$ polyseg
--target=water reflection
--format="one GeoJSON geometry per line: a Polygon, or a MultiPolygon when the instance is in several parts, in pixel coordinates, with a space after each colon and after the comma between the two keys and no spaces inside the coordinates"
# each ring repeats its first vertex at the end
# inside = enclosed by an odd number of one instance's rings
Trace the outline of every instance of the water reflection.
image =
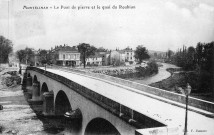
{"type": "MultiPolygon", "coordinates": [[[[70,119],[66,117],[62,116],[52,116],[46,117],[42,115],[42,105],[30,105],[32,109],[33,109],[37,116],[32,118],[32,119],[36,119],[40,120],[43,124],[43,131],[40,132],[40,134],[53,135],[57,134],[58,135],[63,135],[67,134],[74,135],[78,135],[80,132],[82,125],[80,124],[82,124],[80,119],[70,119]]],[[[35,134],[39,134],[38,132],[35,134]]]]}

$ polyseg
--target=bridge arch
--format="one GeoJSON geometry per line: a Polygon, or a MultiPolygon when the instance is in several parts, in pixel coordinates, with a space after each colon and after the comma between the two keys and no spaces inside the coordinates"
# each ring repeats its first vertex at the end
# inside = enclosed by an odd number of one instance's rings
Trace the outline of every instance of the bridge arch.
{"type": "Polygon", "coordinates": [[[64,115],[66,112],[71,111],[72,111],[72,108],[68,98],[66,94],[63,90],[61,90],[57,93],[55,101],[55,114],[58,115],[64,115]]]}
{"type": "Polygon", "coordinates": [[[83,135],[95,135],[93,134],[100,135],[106,134],[111,135],[120,135],[119,131],[116,128],[116,127],[107,120],[103,118],[98,117],[98,118],[93,119],[89,122],[87,126],[86,125],[85,134],[83,135]]]}
{"type": "MultiPolygon", "coordinates": [[[[101,125],[110,125],[107,127],[111,127],[116,130],[109,130],[111,131],[115,131],[114,133],[110,132],[113,134],[122,134],[127,135],[136,133],[135,132],[135,128],[132,127],[126,123],[120,121],[120,118],[110,113],[106,110],[95,103],[84,97],[84,96],[60,82],[59,82],[53,78],[46,76],[43,74],[36,71],[34,71],[28,70],[31,75],[33,79],[36,74],[38,81],[40,81],[40,95],[42,96],[43,104],[43,114],[46,116],[51,116],[59,114],[59,115],[63,115],[71,110],[72,110],[70,114],[78,110],[81,112],[82,119],[73,119],[73,117],[60,117],[58,118],[62,118],[62,123],[66,125],[65,128],[72,129],[70,130],[79,131],[76,133],[86,134],[86,135],[90,134],[91,131],[96,131],[92,128],[94,125],[96,130],[96,125],[95,123],[105,123],[103,124],[101,125]],[[70,108],[65,110],[61,112],[57,111],[62,109],[59,108],[61,106],[65,107],[65,103],[70,108]],[[68,99],[67,102],[63,102],[57,99],[65,99],[63,98],[68,99]],[[53,100],[52,98],[50,102],[51,89],[53,92],[53,100]],[[48,92],[47,94],[43,96],[44,93],[41,93],[42,92],[48,92]],[[106,121],[108,124],[105,124],[106,121]],[[51,104],[51,108],[50,110],[50,106],[51,104]],[[52,104],[49,103],[52,102],[52,104]],[[45,107],[45,112],[44,110],[45,107]],[[94,119],[99,119],[97,120],[94,119]]],[[[102,134],[102,131],[99,131],[99,126],[98,129],[99,134],[102,134]]],[[[76,115],[71,115],[74,116],[76,115]]]]}
{"type": "Polygon", "coordinates": [[[27,77],[31,77],[31,75],[32,74],[28,73],[27,77]]]}
{"type": "Polygon", "coordinates": [[[47,84],[45,82],[42,84],[41,93],[40,91],[41,95],[40,95],[41,97],[44,93],[45,92],[49,92],[49,90],[47,84]]]}
{"type": "Polygon", "coordinates": [[[33,82],[38,82],[37,76],[35,75],[34,74],[33,82]]]}

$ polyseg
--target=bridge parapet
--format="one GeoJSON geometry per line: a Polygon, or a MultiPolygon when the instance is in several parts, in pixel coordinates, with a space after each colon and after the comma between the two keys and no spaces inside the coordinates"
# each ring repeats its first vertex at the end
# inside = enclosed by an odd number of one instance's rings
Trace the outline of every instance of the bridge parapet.
{"type": "MultiPolygon", "coordinates": [[[[178,102],[179,103],[186,104],[185,96],[181,94],[176,94],[178,93],[171,92],[157,88],[142,84],[118,78],[102,74],[97,73],[93,73],[85,71],[74,69],[62,67],[59,67],[74,72],[87,75],[98,78],[102,79],[126,86],[143,91],[144,92],[152,94],[161,98],[155,98],[157,99],[165,102],[167,102],[161,99],[162,98],[169,99],[169,100],[178,102]]],[[[190,106],[198,108],[209,112],[214,113],[214,103],[207,101],[191,97],[189,97],[189,103],[188,103],[190,106]]],[[[207,115],[210,117],[214,117],[213,114],[207,114],[202,111],[195,110],[191,108],[189,108],[190,110],[195,111],[202,114],[207,115]]],[[[168,103],[174,104],[173,101],[168,103]]],[[[177,104],[175,104],[175,105],[179,105],[177,104]]],[[[53,68],[55,67],[50,67],[53,68]]],[[[154,98],[156,97],[151,97],[154,98]]],[[[179,106],[182,107],[184,106],[179,106]]],[[[146,96],[148,96],[147,94],[146,96]]]]}
{"type": "Polygon", "coordinates": [[[43,70],[39,68],[33,67],[28,67],[27,70],[30,70],[35,71],[48,77],[61,83],[65,85],[73,90],[86,98],[102,107],[114,115],[121,118],[122,120],[135,127],[138,129],[147,128],[158,127],[162,127],[167,125],[163,123],[148,117],[128,107],[123,105],[104,96],[91,90],[86,87],[82,86],[75,82],[66,78],[66,77],[61,76],[48,71],[43,70]]]}
{"type": "Polygon", "coordinates": [[[135,135],[181,135],[182,133],[182,131],[177,127],[160,127],[156,128],[142,129],[140,129],[135,131],[135,135]]]}

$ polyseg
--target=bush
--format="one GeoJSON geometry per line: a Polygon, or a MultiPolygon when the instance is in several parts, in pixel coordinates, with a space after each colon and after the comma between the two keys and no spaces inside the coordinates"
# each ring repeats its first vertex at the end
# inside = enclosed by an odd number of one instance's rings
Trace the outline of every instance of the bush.
{"type": "Polygon", "coordinates": [[[156,73],[158,73],[158,65],[155,61],[152,61],[147,63],[148,65],[149,71],[151,74],[156,73]]]}
{"type": "Polygon", "coordinates": [[[157,74],[158,72],[158,64],[156,62],[152,61],[150,62],[148,62],[148,66],[144,67],[141,67],[141,66],[134,68],[138,71],[139,75],[138,73],[139,77],[144,77],[149,76],[153,74],[157,74]]]}

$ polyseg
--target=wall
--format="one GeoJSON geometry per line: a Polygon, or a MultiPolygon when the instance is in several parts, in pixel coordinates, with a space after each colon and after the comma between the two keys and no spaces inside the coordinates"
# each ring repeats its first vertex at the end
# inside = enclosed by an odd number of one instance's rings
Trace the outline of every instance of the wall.
{"type": "Polygon", "coordinates": [[[102,64],[102,57],[90,57],[86,59],[86,64],[90,63],[91,64],[103,65],[102,64]]]}

